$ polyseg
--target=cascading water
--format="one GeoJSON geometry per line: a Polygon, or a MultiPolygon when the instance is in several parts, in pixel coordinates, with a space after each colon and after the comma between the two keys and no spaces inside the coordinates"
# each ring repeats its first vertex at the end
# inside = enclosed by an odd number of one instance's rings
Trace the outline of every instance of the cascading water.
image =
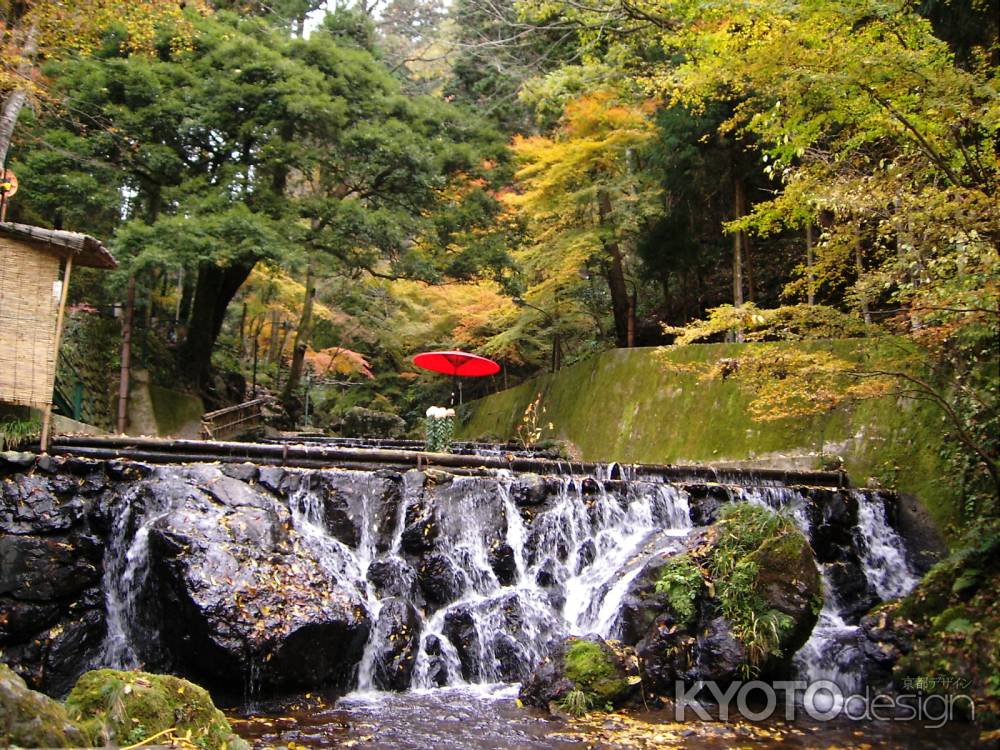
{"type": "Polygon", "coordinates": [[[98,661],[101,666],[123,669],[132,669],[141,666],[143,661],[136,645],[156,633],[144,631],[139,611],[139,601],[149,576],[149,529],[170,508],[170,498],[165,495],[150,496],[139,487],[133,487],[112,506],[112,520],[103,562],[105,587],[104,586],[107,631],[98,661]]]}
{"type": "MultiPolygon", "coordinates": [[[[692,497],[684,486],[640,477],[629,467],[609,465],[600,477],[520,477],[504,471],[485,476],[458,476],[413,472],[403,477],[362,471],[300,472],[293,489],[283,491],[295,537],[336,585],[351,591],[364,608],[372,625],[353,681],[359,691],[519,682],[548,652],[553,641],[566,635],[619,636],[619,613],[634,581],[653,556],[680,551],[692,527],[692,497]],[[395,503],[385,504],[386,482],[399,488],[395,503]],[[339,493],[331,511],[329,492],[339,493]],[[538,497],[524,497],[528,484],[538,497]],[[335,476],[338,490],[326,485],[335,476]]],[[[115,511],[104,560],[108,633],[100,662],[129,669],[144,662],[137,644],[147,639],[140,604],[149,573],[149,532],[158,519],[180,507],[190,483],[171,491],[170,468],[163,468],[155,492],[124,493],[115,511]]],[[[881,600],[905,594],[916,582],[906,563],[902,542],[888,521],[882,499],[868,492],[849,492],[857,518],[851,549],[874,597],[881,600]]],[[[825,602],[812,637],[794,658],[800,678],[830,679],[850,691],[858,686],[859,629],[839,600],[831,563],[821,563],[825,602]]],[[[809,537],[816,535],[812,490],[794,486],[713,487],[718,500],[755,503],[788,513],[809,537]]],[[[258,502],[281,503],[272,496],[258,502]]]]}

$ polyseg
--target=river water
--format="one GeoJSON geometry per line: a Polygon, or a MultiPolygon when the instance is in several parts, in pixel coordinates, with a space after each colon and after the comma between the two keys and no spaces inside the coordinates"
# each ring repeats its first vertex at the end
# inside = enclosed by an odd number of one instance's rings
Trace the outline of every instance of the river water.
{"type": "Polygon", "coordinates": [[[234,730],[257,748],[367,748],[371,750],[548,750],[685,748],[692,750],[731,748],[880,748],[906,750],[940,750],[970,747],[977,733],[969,724],[951,723],[937,729],[915,722],[830,722],[770,720],[765,722],[692,720],[678,723],[670,710],[592,713],[579,720],[551,716],[539,710],[518,707],[515,686],[481,686],[390,693],[355,693],[339,698],[310,694],[255,705],[252,710],[234,709],[227,711],[234,730]]]}

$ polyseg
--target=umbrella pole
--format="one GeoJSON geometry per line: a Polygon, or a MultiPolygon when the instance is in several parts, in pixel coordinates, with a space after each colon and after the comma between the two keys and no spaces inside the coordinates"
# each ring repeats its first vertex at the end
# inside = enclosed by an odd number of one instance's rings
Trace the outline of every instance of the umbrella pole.
{"type": "Polygon", "coordinates": [[[463,402],[462,398],[462,384],[460,378],[458,381],[459,405],[461,406],[463,402]]]}

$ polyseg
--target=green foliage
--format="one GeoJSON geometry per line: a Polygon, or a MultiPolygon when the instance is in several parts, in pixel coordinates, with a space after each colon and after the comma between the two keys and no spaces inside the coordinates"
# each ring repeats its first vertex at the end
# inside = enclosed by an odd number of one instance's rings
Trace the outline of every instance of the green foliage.
{"type": "Polygon", "coordinates": [[[567,713],[575,717],[581,717],[587,713],[593,706],[593,701],[592,696],[588,695],[585,691],[578,689],[574,689],[565,694],[558,702],[559,707],[567,713]]]}
{"type": "Polygon", "coordinates": [[[713,590],[723,616],[730,622],[734,636],[747,648],[748,662],[744,667],[748,677],[770,658],[788,656],[781,651],[781,644],[795,624],[791,617],[771,607],[762,594],[760,581],[766,571],[761,568],[760,559],[765,554],[770,567],[783,562],[781,575],[791,574],[795,570],[800,552],[808,543],[789,517],[749,503],[728,504],[721,509],[712,546],[703,564],[709,572],[713,590]]]}
{"type": "Polygon", "coordinates": [[[425,421],[425,449],[429,452],[449,452],[453,440],[455,424],[455,418],[451,416],[428,416],[425,421]]]}
{"type": "Polygon", "coordinates": [[[695,604],[698,596],[703,588],[703,575],[700,569],[690,556],[685,554],[671,558],[661,570],[655,586],[657,593],[666,595],[667,600],[681,624],[688,624],[696,614],[695,604]]]}
{"type": "Polygon", "coordinates": [[[893,674],[897,687],[907,680],[921,679],[921,690],[932,693],[963,693],[972,697],[976,707],[976,721],[987,727],[1000,727],[1000,681],[994,678],[1000,673],[1000,616],[997,612],[995,591],[1000,582],[1000,525],[996,520],[986,520],[973,525],[949,557],[937,564],[907,597],[887,605],[872,615],[905,630],[914,647],[897,663],[893,674]],[[969,681],[960,691],[949,685],[948,680],[959,676],[969,681]]]}
{"type": "Polygon", "coordinates": [[[0,451],[15,450],[40,437],[41,423],[34,419],[24,420],[11,417],[0,421],[0,451]]]}

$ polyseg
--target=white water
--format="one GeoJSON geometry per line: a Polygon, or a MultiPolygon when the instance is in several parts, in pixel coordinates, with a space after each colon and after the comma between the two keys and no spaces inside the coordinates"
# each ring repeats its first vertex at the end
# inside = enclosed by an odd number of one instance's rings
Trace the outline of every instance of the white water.
{"type": "MultiPolygon", "coordinates": [[[[684,489],[659,481],[604,482],[576,477],[564,478],[543,506],[522,510],[510,492],[519,479],[505,472],[494,478],[456,477],[433,491],[433,518],[437,534],[433,552],[447,559],[459,590],[455,599],[443,607],[419,612],[421,634],[410,683],[415,690],[437,687],[443,669],[445,685],[494,685],[519,680],[547,653],[552,640],[568,634],[615,637],[615,620],[630,586],[651,556],[677,545],[690,531],[688,496],[684,489]],[[514,581],[502,586],[490,563],[491,550],[503,543],[513,551],[514,581]],[[449,639],[449,617],[461,616],[468,645],[463,666],[458,644],[449,639]],[[522,512],[535,514],[527,524],[522,512]]],[[[363,695],[378,689],[378,659],[390,624],[378,620],[383,604],[366,575],[372,563],[391,560],[408,569],[401,542],[407,510],[422,490],[408,487],[393,518],[380,520],[378,503],[381,480],[369,472],[348,472],[359,541],[354,548],[333,537],[325,527],[322,498],[308,486],[309,473],[303,473],[303,485],[288,500],[293,526],[313,555],[339,585],[352,587],[362,599],[372,621],[372,631],[357,672],[357,688],[363,695]]],[[[150,527],[172,507],[171,492],[146,493],[144,504],[124,497],[113,520],[104,562],[108,631],[100,663],[128,669],[142,664],[135,645],[149,639],[136,609],[149,572],[148,540],[150,527]]],[[[794,658],[800,679],[834,681],[847,692],[858,688],[858,628],[840,617],[841,605],[824,568],[824,606],[811,638],[794,658]]],[[[882,600],[906,594],[917,581],[907,566],[901,538],[887,522],[882,501],[863,492],[853,492],[859,513],[854,542],[869,584],[882,600]]],[[[731,498],[787,512],[808,535],[805,490],[769,486],[727,488],[731,498]]],[[[609,467],[608,475],[628,476],[627,467],[609,467]]]]}

